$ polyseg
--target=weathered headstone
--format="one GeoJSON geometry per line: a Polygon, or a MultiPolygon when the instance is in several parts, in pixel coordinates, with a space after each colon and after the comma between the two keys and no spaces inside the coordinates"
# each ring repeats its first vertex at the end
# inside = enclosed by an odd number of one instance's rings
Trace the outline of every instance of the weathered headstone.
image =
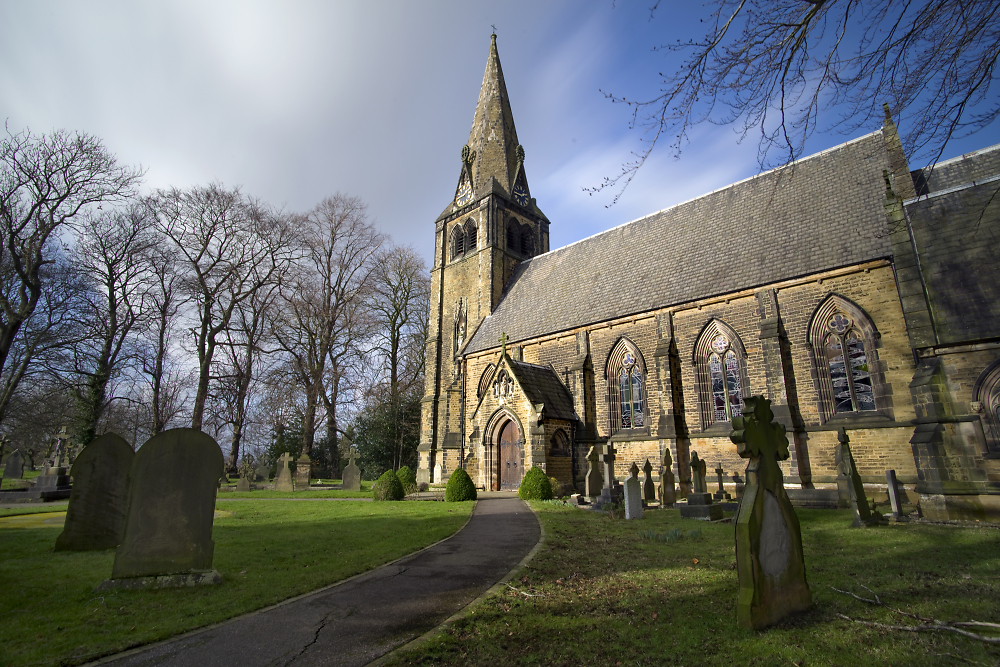
{"type": "Polygon", "coordinates": [[[107,433],[95,439],[81,451],[74,462],[71,471],[73,482],[63,531],[56,540],[55,550],[100,550],[114,548],[120,544],[124,529],[128,505],[128,477],[134,454],[132,447],[117,433],[107,433]]]}
{"type": "Polygon", "coordinates": [[[887,489],[894,520],[899,521],[908,520],[902,510],[902,501],[896,475],[894,470],[886,470],[887,485],[887,489]]]}
{"type": "Polygon", "coordinates": [[[295,481],[295,488],[299,490],[306,490],[310,489],[311,471],[312,463],[310,457],[304,453],[296,460],[295,481]]]}
{"type": "Polygon", "coordinates": [[[585,494],[592,503],[600,494],[603,482],[600,467],[600,453],[597,447],[593,446],[589,451],[587,455],[588,466],[585,481],[585,494]]]}
{"type": "Polygon", "coordinates": [[[641,492],[641,486],[638,476],[639,470],[636,464],[633,462],[630,469],[630,475],[626,480],[624,484],[624,493],[625,515],[626,520],[641,519],[643,515],[643,506],[641,492]]]}
{"type": "Polygon", "coordinates": [[[713,521],[723,519],[723,511],[721,506],[713,504],[712,496],[707,490],[705,477],[706,473],[706,463],[698,457],[698,453],[693,451],[690,464],[691,470],[693,491],[687,495],[687,504],[681,506],[680,513],[683,518],[689,518],[713,521]]]}
{"type": "Polygon", "coordinates": [[[21,479],[23,476],[24,466],[24,462],[22,454],[20,450],[16,449],[6,458],[3,474],[3,479],[21,479]]]}
{"type": "Polygon", "coordinates": [[[267,483],[268,481],[270,469],[266,464],[260,463],[255,470],[255,477],[254,481],[262,483],[267,483]]]}
{"type": "Polygon", "coordinates": [[[652,471],[652,465],[647,458],[643,467],[643,471],[645,478],[643,482],[643,501],[646,503],[654,502],[657,500],[656,485],[653,483],[651,475],[652,471]]]}
{"type": "Polygon", "coordinates": [[[849,438],[842,426],[838,431],[839,445],[836,452],[835,461],[838,472],[837,484],[842,498],[845,494],[847,502],[854,514],[854,520],[851,527],[860,527],[878,524],[878,516],[871,512],[861,479],[858,473],[849,444],[849,438]]]}
{"type": "Polygon", "coordinates": [[[777,461],[789,458],[788,442],[783,424],[775,423],[769,400],[760,395],[746,398],[742,416],[733,418],[731,440],[736,443],[739,456],[750,459],[746,472],[747,484],[736,516],[736,547],[739,588],[737,607],[737,618],[739,627],[758,629],[772,624],[789,614],[807,609],[811,604],[811,594],[806,580],[799,522],[784,489],[783,475],[777,461]]]}
{"type": "Polygon", "coordinates": [[[291,470],[290,466],[293,459],[289,453],[285,452],[279,457],[277,474],[275,478],[275,490],[283,492],[292,492],[294,489],[292,478],[291,470]]]}
{"type": "Polygon", "coordinates": [[[714,495],[714,500],[721,502],[728,501],[732,499],[729,493],[725,491],[723,481],[725,472],[720,463],[718,467],[715,470],[717,476],[718,490],[714,495]]]}
{"type": "Polygon", "coordinates": [[[253,490],[252,482],[256,474],[253,465],[254,459],[252,455],[246,454],[243,458],[239,467],[240,476],[236,486],[236,491],[241,492],[248,492],[253,490]]]}
{"type": "Polygon", "coordinates": [[[223,475],[225,463],[222,452],[215,440],[201,431],[185,428],[160,432],[141,446],[134,456],[129,475],[129,502],[123,539],[117,550],[111,578],[100,585],[98,589],[185,586],[221,582],[221,575],[212,568],[214,549],[212,527],[218,483],[223,475]]]}
{"type": "Polygon", "coordinates": [[[663,455],[660,483],[660,489],[659,494],[661,507],[672,507],[676,501],[675,477],[672,468],[672,458],[669,449],[665,449],[663,455]]]}
{"type": "Polygon", "coordinates": [[[359,467],[354,463],[358,455],[356,448],[350,447],[348,454],[349,463],[344,469],[342,479],[342,487],[344,490],[361,491],[361,475],[359,467]]]}

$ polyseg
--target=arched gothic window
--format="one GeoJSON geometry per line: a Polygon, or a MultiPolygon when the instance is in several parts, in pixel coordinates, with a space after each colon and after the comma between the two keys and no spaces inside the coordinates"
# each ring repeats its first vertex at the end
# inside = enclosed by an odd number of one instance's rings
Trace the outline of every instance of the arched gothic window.
{"type": "Polygon", "coordinates": [[[973,404],[973,411],[978,411],[983,417],[984,433],[988,450],[993,453],[1000,452],[1000,361],[996,361],[983,371],[974,385],[972,398],[973,404]]]}
{"type": "Polygon", "coordinates": [[[701,413],[703,428],[716,423],[729,423],[735,417],[743,415],[743,399],[749,395],[749,383],[746,370],[747,354],[740,338],[732,328],[719,320],[712,320],[703,330],[696,344],[694,359],[698,374],[701,413]]]}
{"type": "Polygon", "coordinates": [[[521,254],[530,257],[534,255],[534,235],[530,225],[526,224],[521,228],[520,244],[521,248],[521,254]]]}
{"type": "Polygon", "coordinates": [[[451,260],[457,259],[464,255],[465,249],[465,231],[461,225],[456,225],[451,232],[450,238],[451,260]]]}
{"type": "Polygon", "coordinates": [[[648,414],[645,397],[645,368],[644,361],[636,346],[627,339],[622,338],[611,352],[606,369],[606,376],[609,393],[609,405],[611,417],[610,432],[614,433],[622,430],[646,428],[648,421],[648,414]]]}
{"type": "Polygon", "coordinates": [[[836,415],[873,413],[889,408],[883,377],[877,357],[878,332],[865,312],[850,301],[837,295],[831,295],[815,310],[809,328],[807,341],[811,348],[815,367],[821,411],[825,422],[836,415]]]}
{"type": "Polygon", "coordinates": [[[489,363],[482,373],[478,386],[477,394],[477,398],[482,398],[490,388],[496,370],[496,366],[492,363],[489,363]]]}

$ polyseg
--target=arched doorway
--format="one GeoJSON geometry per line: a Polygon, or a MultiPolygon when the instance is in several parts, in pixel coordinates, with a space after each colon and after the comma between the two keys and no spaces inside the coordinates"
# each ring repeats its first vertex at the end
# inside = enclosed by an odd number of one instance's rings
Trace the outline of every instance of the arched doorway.
{"type": "Polygon", "coordinates": [[[523,449],[520,432],[515,422],[511,420],[506,423],[500,432],[499,443],[499,455],[497,463],[497,469],[499,480],[499,490],[515,490],[519,487],[523,474],[523,449]]]}

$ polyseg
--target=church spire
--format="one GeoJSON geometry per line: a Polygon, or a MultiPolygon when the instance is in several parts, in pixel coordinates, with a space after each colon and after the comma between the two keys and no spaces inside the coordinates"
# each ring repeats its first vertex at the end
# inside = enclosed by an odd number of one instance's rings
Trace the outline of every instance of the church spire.
{"type": "Polygon", "coordinates": [[[496,44],[496,34],[492,34],[487,64],[468,142],[469,151],[467,165],[473,180],[473,189],[477,195],[493,191],[493,178],[508,197],[522,168],[524,150],[519,147],[496,44]]]}

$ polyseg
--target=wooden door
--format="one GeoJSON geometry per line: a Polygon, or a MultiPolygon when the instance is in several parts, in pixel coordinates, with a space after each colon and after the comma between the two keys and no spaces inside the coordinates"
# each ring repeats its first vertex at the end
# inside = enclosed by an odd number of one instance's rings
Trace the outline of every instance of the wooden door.
{"type": "Polygon", "coordinates": [[[519,486],[523,474],[522,463],[522,450],[520,433],[515,423],[512,421],[507,423],[501,431],[499,447],[498,470],[500,479],[499,484],[500,490],[516,490],[519,486]]]}

